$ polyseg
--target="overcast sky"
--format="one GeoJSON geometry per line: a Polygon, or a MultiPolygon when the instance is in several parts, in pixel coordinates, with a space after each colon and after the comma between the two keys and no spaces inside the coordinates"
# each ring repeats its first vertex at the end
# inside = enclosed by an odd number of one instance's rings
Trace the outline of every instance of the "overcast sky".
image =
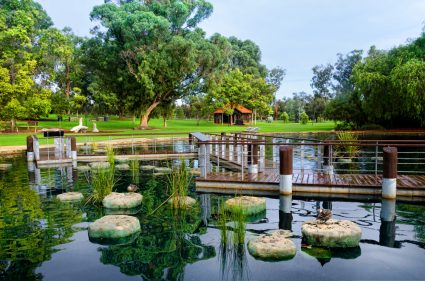
{"type": "MultiPolygon", "coordinates": [[[[262,53],[262,62],[269,68],[279,66],[287,70],[287,74],[278,93],[278,97],[286,96],[290,97],[293,92],[304,91],[311,94],[310,82],[312,75],[312,67],[318,64],[335,63],[337,53],[347,53],[355,49],[362,49],[367,51],[372,44],[381,49],[387,49],[405,43],[408,38],[417,38],[422,31],[425,19],[425,0],[240,0],[210,0],[214,7],[214,11],[211,17],[204,21],[200,26],[210,35],[217,32],[227,36],[235,36],[241,39],[251,39],[260,46],[262,53]]],[[[89,36],[89,31],[93,24],[89,19],[89,14],[93,6],[102,4],[104,0],[38,0],[51,17],[58,28],[71,27],[76,34],[82,36],[89,36]]]]}

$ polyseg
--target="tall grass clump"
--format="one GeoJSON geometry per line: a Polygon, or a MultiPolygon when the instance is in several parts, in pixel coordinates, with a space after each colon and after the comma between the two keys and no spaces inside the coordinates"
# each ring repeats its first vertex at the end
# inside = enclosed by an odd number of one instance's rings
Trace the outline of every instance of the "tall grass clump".
{"type": "Polygon", "coordinates": [[[182,204],[181,199],[185,200],[184,199],[187,195],[189,186],[192,180],[192,178],[186,166],[185,161],[182,160],[180,165],[176,168],[174,168],[172,172],[167,177],[167,183],[170,196],[173,200],[173,204],[178,207],[182,204]]]}
{"type": "Polygon", "coordinates": [[[345,142],[356,142],[358,139],[358,135],[352,132],[348,131],[341,131],[336,133],[338,140],[343,141],[341,144],[336,147],[337,151],[339,152],[346,157],[350,158],[354,158],[360,151],[360,147],[358,145],[346,144],[342,143],[345,142]]]}
{"type": "Polygon", "coordinates": [[[236,245],[243,245],[245,241],[246,221],[246,215],[243,211],[243,209],[239,206],[233,206],[231,212],[231,220],[232,220],[234,224],[233,231],[233,244],[236,245]]]}
{"type": "Polygon", "coordinates": [[[222,202],[219,207],[218,214],[217,225],[220,231],[221,243],[221,245],[226,248],[229,240],[228,237],[228,232],[227,223],[229,220],[229,216],[225,208],[225,206],[224,202],[222,202]]]}
{"type": "Polygon", "coordinates": [[[114,149],[112,145],[107,145],[106,148],[106,152],[107,160],[109,163],[112,169],[114,169],[115,165],[115,154],[114,149]]]}
{"type": "Polygon", "coordinates": [[[137,160],[130,160],[129,165],[133,183],[135,183],[137,186],[139,183],[139,173],[140,175],[139,167],[139,161],[137,160]]]}
{"type": "Polygon", "coordinates": [[[91,195],[89,196],[88,201],[94,204],[100,204],[104,198],[112,192],[113,188],[117,181],[115,177],[115,155],[112,146],[107,146],[107,155],[108,161],[110,165],[108,168],[99,166],[94,170],[92,172],[91,178],[89,183],[93,190],[91,195]]]}

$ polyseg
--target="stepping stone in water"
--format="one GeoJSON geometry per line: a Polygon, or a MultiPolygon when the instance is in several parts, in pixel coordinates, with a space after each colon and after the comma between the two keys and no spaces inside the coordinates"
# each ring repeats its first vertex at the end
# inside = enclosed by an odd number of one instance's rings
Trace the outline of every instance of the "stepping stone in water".
{"type": "Polygon", "coordinates": [[[184,209],[193,207],[196,203],[197,202],[195,199],[188,196],[176,196],[168,200],[168,203],[174,208],[180,208],[184,209]]]}
{"type": "Polygon", "coordinates": [[[137,206],[141,205],[143,197],[141,194],[137,193],[119,193],[113,192],[107,196],[103,199],[102,203],[105,208],[116,209],[129,209],[137,207],[137,206]]]}
{"type": "Polygon", "coordinates": [[[278,230],[268,234],[264,234],[256,238],[249,241],[247,246],[249,252],[253,257],[264,260],[285,260],[293,258],[296,254],[296,246],[292,240],[288,239],[291,235],[290,231],[278,230]]]}
{"type": "Polygon", "coordinates": [[[328,247],[342,248],[351,247],[357,247],[359,244],[361,238],[362,232],[361,228],[356,224],[350,221],[346,220],[335,220],[331,219],[323,223],[317,220],[309,221],[303,223],[302,228],[302,234],[307,244],[315,246],[328,247]]]}
{"type": "Polygon", "coordinates": [[[12,164],[8,163],[2,163],[4,164],[0,164],[0,170],[7,170],[11,168],[12,168],[12,164]]]}
{"type": "Polygon", "coordinates": [[[145,171],[151,171],[155,169],[155,166],[147,165],[142,165],[141,167],[140,165],[140,170],[145,171]]]}
{"type": "Polygon", "coordinates": [[[58,199],[63,202],[70,201],[79,201],[83,199],[84,197],[82,193],[78,192],[66,192],[68,193],[64,193],[57,195],[57,199],[58,199]]]}
{"type": "Polygon", "coordinates": [[[117,164],[119,165],[115,165],[115,169],[118,170],[130,170],[130,166],[127,164],[117,164]]]}
{"type": "Polygon", "coordinates": [[[90,171],[91,168],[88,166],[79,166],[78,165],[77,170],[82,172],[86,172],[90,171]]]}
{"type": "Polygon", "coordinates": [[[112,242],[112,240],[129,237],[136,234],[140,232],[141,228],[139,220],[135,217],[124,215],[107,215],[97,220],[89,225],[88,229],[88,233],[90,240],[94,240],[96,242],[112,242]]]}
{"type": "Polygon", "coordinates": [[[240,196],[242,197],[237,197],[229,199],[225,202],[225,207],[226,211],[232,212],[237,210],[241,210],[243,214],[247,215],[256,214],[254,213],[264,212],[266,209],[266,202],[265,198],[258,197],[244,196],[240,196]]]}
{"type": "Polygon", "coordinates": [[[89,163],[89,164],[92,169],[105,169],[110,167],[110,163],[108,162],[93,162],[89,163]]]}

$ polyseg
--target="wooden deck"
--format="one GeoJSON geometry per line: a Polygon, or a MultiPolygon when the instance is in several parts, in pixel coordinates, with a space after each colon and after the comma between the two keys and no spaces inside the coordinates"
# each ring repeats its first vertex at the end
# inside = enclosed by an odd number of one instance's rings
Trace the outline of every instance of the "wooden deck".
{"type": "MultiPolygon", "coordinates": [[[[381,194],[382,176],[363,174],[339,174],[329,175],[321,173],[303,173],[299,171],[294,173],[292,180],[294,193],[334,194],[358,194],[377,196],[381,194]]],[[[280,176],[276,169],[267,169],[264,173],[252,174],[237,172],[231,172],[209,173],[206,178],[197,177],[196,181],[197,191],[204,192],[233,193],[258,194],[275,195],[279,194],[279,184],[280,176]]],[[[425,197],[425,175],[399,175],[397,178],[397,196],[410,197],[425,197]]]]}

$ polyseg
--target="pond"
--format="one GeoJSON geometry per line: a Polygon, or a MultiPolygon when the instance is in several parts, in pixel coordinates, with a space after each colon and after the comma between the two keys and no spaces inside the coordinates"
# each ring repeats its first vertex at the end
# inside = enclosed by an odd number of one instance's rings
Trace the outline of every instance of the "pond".
{"type": "MultiPolygon", "coordinates": [[[[119,245],[103,245],[90,242],[87,231],[88,224],[105,215],[105,210],[89,204],[61,203],[55,199],[57,194],[71,190],[90,194],[89,174],[72,168],[42,168],[36,176],[28,168],[24,157],[2,160],[13,165],[11,169],[0,171],[0,280],[390,280],[423,280],[425,275],[425,205],[399,202],[395,206],[396,220],[391,222],[380,221],[381,201],[318,201],[313,198],[266,198],[266,213],[247,222],[244,244],[223,246],[217,216],[221,202],[234,196],[223,196],[215,194],[197,194],[192,186],[190,195],[198,200],[198,206],[189,212],[175,213],[162,203],[168,198],[166,176],[144,171],[119,171],[116,189],[123,192],[129,183],[137,183],[144,198],[142,207],[135,215],[140,221],[143,230],[133,241],[119,245]],[[360,226],[363,232],[359,247],[347,249],[334,249],[310,247],[303,244],[301,236],[301,223],[315,218],[318,207],[332,208],[334,218],[353,221],[360,226]],[[298,248],[294,259],[273,262],[257,260],[250,255],[246,245],[247,241],[263,233],[278,229],[288,229],[293,231],[292,239],[298,248]],[[290,214],[287,205],[284,209],[281,204],[290,204],[290,214]]],[[[150,165],[167,167],[180,161],[139,161],[137,166],[150,165]]],[[[229,236],[233,234],[233,223],[228,221],[229,236]]],[[[191,166],[193,161],[187,160],[191,166]]]]}

